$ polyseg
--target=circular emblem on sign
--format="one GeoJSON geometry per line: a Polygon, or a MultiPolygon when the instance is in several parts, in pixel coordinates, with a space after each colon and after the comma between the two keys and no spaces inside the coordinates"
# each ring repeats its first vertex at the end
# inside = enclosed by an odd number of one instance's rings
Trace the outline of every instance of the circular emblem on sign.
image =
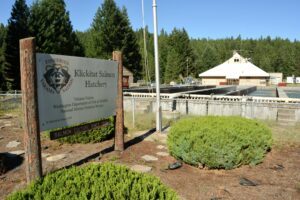
{"type": "Polygon", "coordinates": [[[69,87],[72,82],[71,80],[71,76],[68,72],[68,67],[60,64],[55,64],[55,63],[51,65],[46,65],[45,69],[46,71],[44,75],[44,81],[47,83],[42,85],[45,87],[49,87],[47,88],[47,91],[51,92],[53,90],[57,93],[65,92],[69,87]]]}

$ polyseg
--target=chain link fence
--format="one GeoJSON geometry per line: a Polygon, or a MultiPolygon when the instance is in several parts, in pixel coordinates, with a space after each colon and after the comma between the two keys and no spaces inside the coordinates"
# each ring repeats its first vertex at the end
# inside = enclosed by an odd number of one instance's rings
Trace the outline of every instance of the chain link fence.
{"type": "Polygon", "coordinates": [[[0,91],[0,111],[6,111],[16,109],[21,107],[21,99],[22,99],[21,95],[21,91],[15,90],[13,91],[0,91]]]}

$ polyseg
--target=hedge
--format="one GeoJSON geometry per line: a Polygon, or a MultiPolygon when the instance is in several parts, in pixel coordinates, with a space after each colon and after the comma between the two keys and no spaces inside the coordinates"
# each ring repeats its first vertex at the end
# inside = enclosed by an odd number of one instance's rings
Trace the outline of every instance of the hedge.
{"type": "Polygon", "coordinates": [[[168,147],[171,154],[178,159],[180,159],[189,164],[198,166],[201,165],[210,169],[232,169],[246,164],[255,165],[262,162],[264,157],[265,153],[271,149],[272,141],[272,135],[270,129],[260,122],[255,120],[247,119],[235,116],[228,117],[214,116],[208,116],[204,117],[192,117],[183,119],[174,124],[171,128],[168,137],[168,147]]]}
{"type": "Polygon", "coordinates": [[[73,135],[58,139],[59,142],[64,143],[72,143],[70,144],[77,143],[84,143],[82,144],[91,143],[96,143],[110,138],[113,137],[115,129],[114,126],[114,119],[115,118],[111,117],[109,119],[109,125],[104,127],[91,130],[82,132],[77,134],[73,135]]]}
{"type": "Polygon", "coordinates": [[[114,165],[110,163],[104,164],[91,164],[84,167],[74,167],[69,169],[65,169],[48,175],[21,191],[13,193],[7,197],[7,200],[22,200],[33,199],[37,200],[41,199],[54,200],[64,200],[71,199],[86,200],[90,199],[97,200],[103,199],[108,200],[125,200],[129,199],[134,200],[146,200],[157,199],[176,200],[178,198],[175,192],[162,184],[159,179],[153,176],[132,171],[123,166],[114,165]]]}

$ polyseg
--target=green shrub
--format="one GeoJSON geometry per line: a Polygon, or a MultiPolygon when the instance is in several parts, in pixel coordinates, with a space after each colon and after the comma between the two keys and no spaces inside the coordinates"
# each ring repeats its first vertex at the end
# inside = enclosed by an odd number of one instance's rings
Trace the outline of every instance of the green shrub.
{"type": "Polygon", "coordinates": [[[196,117],[183,119],[173,125],[168,136],[168,145],[170,153],[175,157],[182,160],[187,163],[193,165],[203,165],[208,168],[221,169],[221,168],[230,169],[246,164],[254,165],[262,162],[265,152],[271,149],[272,141],[272,135],[270,130],[264,125],[256,120],[252,120],[239,117],[226,117],[208,116],[206,117],[196,117]]]}
{"type": "Polygon", "coordinates": [[[134,172],[123,166],[118,166],[108,163],[104,164],[93,164],[83,167],[74,167],[69,169],[65,169],[48,175],[39,181],[35,182],[25,189],[14,193],[7,197],[7,200],[43,199],[52,200],[83,199],[81,200],[94,199],[96,200],[101,199],[109,200],[114,199],[118,200],[137,199],[137,200],[144,199],[146,200],[151,199],[178,199],[175,192],[162,184],[158,178],[145,174],[134,172]]]}
{"type": "Polygon", "coordinates": [[[58,139],[59,142],[64,143],[85,143],[83,144],[90,143],[95,143],[100,142],[113,136],[114,134],[114,119],[115,118],[111,117],[109,119],[109,125],[104,127],[91,130],[82,132],[77,134],[73,135],[58,139]]]}

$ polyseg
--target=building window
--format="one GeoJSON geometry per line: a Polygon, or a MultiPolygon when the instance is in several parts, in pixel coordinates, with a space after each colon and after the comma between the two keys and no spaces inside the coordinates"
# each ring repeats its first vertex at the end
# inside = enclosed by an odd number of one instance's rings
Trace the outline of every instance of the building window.
{"type": "Polygon", "coordinates": [[[234,61],[235,62],[239,62],[239,59],[235,58],[234,61]]]}

